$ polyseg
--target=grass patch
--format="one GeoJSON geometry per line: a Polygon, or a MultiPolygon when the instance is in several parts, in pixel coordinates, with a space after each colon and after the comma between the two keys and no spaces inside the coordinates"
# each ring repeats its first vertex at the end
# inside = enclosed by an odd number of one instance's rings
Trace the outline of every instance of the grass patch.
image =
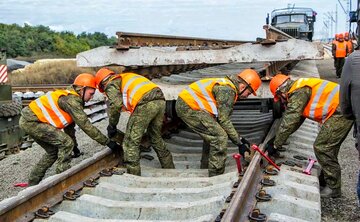
{"type": "MultiPolygon", "coordinates": [[[[44,59],[42,60],[38,60],[33,64],[27,66],[23,69],[15,70],[9,74],[10,83],[13,85],[21,85],[44,84],[72,84],[77,75],[83,73],[89,73],[94,75],[100,67],[94,68],[90,68],[76,67],[76,59],[44,59]]],[[[109,67],[117,73],[121,73],[124,69],[123,67],[120,66],[116,67],[109,67]]]]}

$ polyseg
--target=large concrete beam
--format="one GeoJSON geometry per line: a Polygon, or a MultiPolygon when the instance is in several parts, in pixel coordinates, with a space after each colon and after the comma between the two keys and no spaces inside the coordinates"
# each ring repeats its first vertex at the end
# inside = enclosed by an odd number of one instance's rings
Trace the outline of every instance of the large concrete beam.
{"type": "Polygon", "coordinates": [[[110,65],[135,66],[151,66],[197,64],[215,64],[238,63],[277,61],[316,59],[322,59],[324,54],[322,45],[316,43],[293,39],[288,40],[271,45],[252,44],[248,43],[226,49],[210,50],[176,51],[177,47],[143,47],[136,49],[131,49],[127,51],[123,51],[108,47],[100,47],[77,54],[77,65],[81,67],[98,67],[110,65]]]}

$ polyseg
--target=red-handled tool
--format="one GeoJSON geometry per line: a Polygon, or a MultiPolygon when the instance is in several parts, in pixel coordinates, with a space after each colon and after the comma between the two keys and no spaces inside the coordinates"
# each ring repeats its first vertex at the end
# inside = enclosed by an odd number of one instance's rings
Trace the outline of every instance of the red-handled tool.
{"type": "Polygon", "coordinates": [[[309,160],[309,162],[305,170],[303,170],[303,174],[304,173],[308,175],[311,175],[311,170],[315,162],[317,162],[317,160],[313,159],[310,157],[309,160]]]}
{"type": "Polygon", "coordinates": [[[241,174],[242,173],[241,160],[240,162],[241,155],[237,153],[238,154],[234,154],[233,157],[235,160],[237,165],[238,173],[241,174]]]}
{"type": "Polygon", "coordinates": [[[24,183],[26,182],[22,183],[16,183],[15,182],[14,187],[27,187],[28,185],[28,183],[24,183]]]}
{"type": "Polygon", "coordinates": [[[254,150],[259,152],[267,161],[277,169],[280,171],[280,167],[275,164],[266,154],[265,156],[265,153],[260,150],[258,146],[254,144],[253,146],[252,144],[252,147],[254,150]]]}

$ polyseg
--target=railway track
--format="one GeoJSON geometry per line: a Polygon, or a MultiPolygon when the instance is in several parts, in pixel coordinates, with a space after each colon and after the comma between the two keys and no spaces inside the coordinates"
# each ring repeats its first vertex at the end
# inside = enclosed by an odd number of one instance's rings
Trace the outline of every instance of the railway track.
{"type": "MultiPolygon", "coordinates": [[[[239,174],[232,156],[238,149],[229,143],[226,171],[223,175],[208,178],[206,169],[200,169],[202,142],[197,135],[185,129],[166,141],[168,147],[173,154],[176,170],[160,169],[160,165],[153,152],[141,154],[142,177],[126,174],[120,160],[120,156],[104,150],[63,173],[47,178],[37,186],[26,189],[17,196],[6,200],[0,203],[0,221],[68,221],[136,221],[249,221],[320,221],[320,198],[315,168],[313,176],[306,176],[301,172],[307,163],[306,156],[313,156],[311,145],[318,126],[307,120],[300,129],[290,138],[293,143],[287,149],[286,160],[277,160],[282,170],[279,172],[268,166],[258,153],[254,154],[244,173],[239,174]]],[[[262,144],[274,136],[279,120],[274,120],[271,110],[263,108],[268,100],[262,99],[257,102],[252,101],[244,106],[236,104],[232,119],[237,130],[254,144],[262,144]]],[[[172,73],[182,72],[217,64],[183,64],[185,65],[129,67],[132,69],[147,72],[158,73],[158,77],[172,73]]],[[[123,34],[120,40],[129,42],[119,44],[119,48],[126,49],[145,45],[150,46],[169,44],[152,42],[148,39],[141,43],[133,36],[127,37],[123,34]]],[[[267,64],[265,74],[270,75],[291,64],[294,61],[275,61],[267,64]]],[[[196,50],[207,49],[208,44],[198,39],[199,45],[194,44],[183,50],[196,50]]],[[[174,43],[180,39],[170,40],[160,36],[173,45],[186,43],[174,43]]],[[[220,48],[227,48],[230,43],[224,43],[220,48]]],[[[211,43],[210,45],[222,45],[219,43],[211,43]]],[[[259,149],[264,149],[263,144],[259,149]]],[[[174,81],[171,77],[168,81],[174,81]]],[[[46,91],[50,88],[40,90],[46,91]]]]}
{"type": "Polygon", "coordinates": [[[29,92],[34,92],[41,91],[45,92],[58,89],[64,89],[70,85],[68,84],[36,84],[34,85],[29,85],[25,86],[13,85],[12,87],[12,91],[15,92],[24,92],[22,93],[29,92]]]}
{"type": "MultiPolygon", "coordinates": [[[[118,163],[119,158],[108,150],[102,152],[68,171],[45,180],[44,182],[25,193],[21,193],[21,198],[11,201],[0,209],[0,221],[14,221],[20,219],[27,221],[33,219],[35,215],[42,215],[42,205],[51,206],[51,210],[56,211],[55,215],[50,217],[50,221],[81,221],[88,217],[93,217],[99,219],[127,219],[158,220],[162,218],[168,218],[168,220],[180,220],[207,221],[215,219],[230,200],[228,196],[237,189],[235,184],[239,179],[234,162],[230,156],[237,151],[237,147],[230,146],[226,174],[217,177],[207,178],[207,169],[199,169],[202,143],[197,135],[187,130],[182,130],[166,142],[174,157],[177,170],[159,169],[160,165],[157,160],[142,159],[142,177],[122,174],[122,170],[118,163]],[[81,195],[74,201],[68,200],[78,195],[69,195],[69,199],[62,196],[71,190],[77,191],[81,189],[81,195]],[[96,188],[89,188],[92,184],[89,179],[90,177],[94,179],[98,178],[96,188]],[[179,211],[177,214],[168,214],[169,210],[179,211]],[[113,209],[120,213],[111,217],[113,209]],[[112,171],[113,167],[120,167],[112,171]]],[[[272,121],[272,112],[262,113],[256,110],[241,111],[237,109],[232,118],[237,129],[251,140],[257,143],[262,141],[272,121]],[[246,127],[251,122],[253,123],[252,127],[246,127]]],[[[153,152],[146,155],[156,156],[153,152]]]]}
{"type": "MultiPolygon", "coordinates": [[[[261,181],[266,181],[271,184],[277,176],[272,174],[277,172],[270,168],[266,168],[266,164],[260,164],[261,159],[259,155],[255,154],[243,175],[238,175],[232,155],[237,152],[237,148],[229,143],[227,164],[225,174],[209,178],[206,169],[200,169],[200,162],[202,143],[201,139],[195,134],[183,128],[178,134],[173,134],[171,139],[167,139],[167,145],[173,154],[176,170],[160,169],[160,165],[157,159],[150,160],[149,156],[156,156],[154,152],[142,154],[142,177],[126,174],[119,162],[119,156],[114,154],[109,150],[104,150],[65,172],[45,179],[40,185],[24,190],[16,197],[3,201],[0,205],[0,221],[44,221],[98,221],[110,219],[116,221],[130,221],[134,220],[151,221],[161,220],[174,221],[242,221],[248,220],[249,216],[260,219],[264,217],[270,218],[272,213],[263,214],[263,208],[259,215],[257,209],[261,203],[256,197],[260,195],[266,187],[261,181]],[[264,172],[268,172],[271,176],[269,180],[264,172]]],[[[252,142],[258,144],[271,138],[275,132],[277,121],[273,123],[272,112],[259,112],[267,101],[257,100],[236,104],[232,120],[237,130],[252,142]],[[245,111],[242,107],[253,107],[245,111]]],[[[282,165],[282,170],[287,166],[282,165]]]]}
{"type": "Polygon", "coordinates": [[[70,85],[68,84],[37,84],[33,85],[29,85],[23,86],[16,85],[12,86],[12,90],[15,95],[21,98],[22,103],[23,107],[28,106],[31,101],[35,99],[40,95],[49,91],[53,91],[59,89],[65,89],[70,85]]]}

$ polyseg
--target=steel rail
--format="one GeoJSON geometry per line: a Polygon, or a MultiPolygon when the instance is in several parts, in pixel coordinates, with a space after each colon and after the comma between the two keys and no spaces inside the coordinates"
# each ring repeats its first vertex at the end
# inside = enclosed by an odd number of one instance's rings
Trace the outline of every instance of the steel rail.
{"type": "MultiPolygon", "coordinates": [[[[261,166],[260,165],[261,157],[259,153],[256,153],[252,159],[232,199],[221,220],[225,222],[232,221],[249,221],[248,216],[251,211],[255,208],[256,204],[256,200],[255,195],[260,188],[261,187],[260,182],[262,178],[261,166]]],[[[263,143],[258,147],[264,151],[264,146],[270,139],[274,137],[277,128],[281,120],[276,119],[270,129],[263,143]]]]}
{"type": "Polygon", "coordinates": [[[0,205],[0,221],[32,221],[35,217],[34,213],[45,205],[51,207],[63,200],[63,195],[66,191],[73,190],[78,190],[84,186],[82,183],[90,178],[97,178],[100,176],[99,172],[104,169],[112,168],[118,165],[119,161],[119,157],[106,148],[106,149],[83,161],[81,163],[62,173],[54,176],[49,180],[45,181],[48,183],[42,183],[32,189],[26,190],[26,193],[22,193],[21,197],[17,196],[11,199],[5,204],[0,205]]]}
{"type": "Polygon", "coordinates": [[[12,91],[15,92],[30,92],[43,91],[45,92],[54,90],[59,89],[63,89],[67,88],[70,84],[38,84],[34,85],[24,85],[26,86],[20,85],[13,85],[12,87],[12,91]]]}
{"type": "Polygon", "coordinates": [[[215,48],[226,48],[251,42],[251,41],[226,40],[221,39],[201,38],[194,37],[174,36],[168,35],[146,34],[140,33],[120,32],[116,32],[118,39],[118,43],[116,49],[127,50],[132,47],[155,46],[185,46],[187,47],[191,46],[195,48],[184,48],[184,50],[194,49],[202,49],[198,47],[204,47],[204,49],[215,48]]]}
{"type": "Polygon", "coordinates": [[[294,39],[295,38],[282,31],[270,25],[265,25],[264,24],[263,29],[265,29],[266,35],[266,39],[269,40],[278,41],[290,39],[294,39]]]}

